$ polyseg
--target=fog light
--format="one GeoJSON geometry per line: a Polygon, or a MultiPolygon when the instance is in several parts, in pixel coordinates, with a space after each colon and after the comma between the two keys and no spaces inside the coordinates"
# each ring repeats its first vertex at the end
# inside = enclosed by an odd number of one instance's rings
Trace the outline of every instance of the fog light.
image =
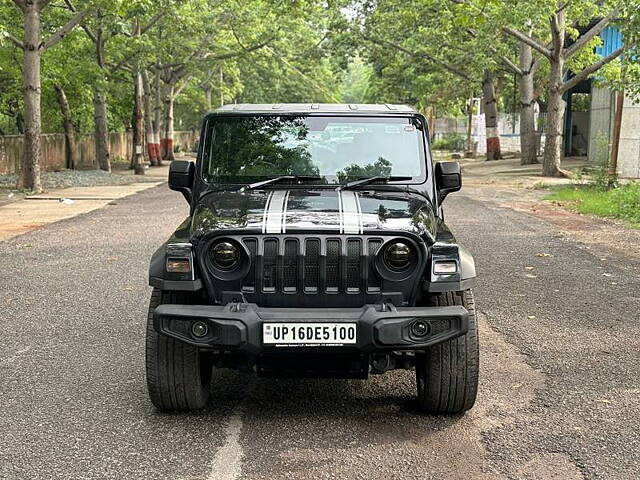
{"type": "Polygon", "coordinates": [[[206,323],[205,323],[201,321],[196,321],[192,326],[192,333],[194,337],[201,338],[207,335],[208,331],[208,327],[207,327],[206,323]]]}
{"type": "Polygon", "coordinates": [[[439,261],[434,264],[434,268],[433,270],[435,274],[453,274],[457,273],[457,262],[453,261],[439,261]]]}
{"type": "Polygon", "coordinates": [[[426,336],[429,332],[429,326],[426,322],[422,321],[415,321],[411,326],[411,333],[416,337],[422,337],[426,336]]]}

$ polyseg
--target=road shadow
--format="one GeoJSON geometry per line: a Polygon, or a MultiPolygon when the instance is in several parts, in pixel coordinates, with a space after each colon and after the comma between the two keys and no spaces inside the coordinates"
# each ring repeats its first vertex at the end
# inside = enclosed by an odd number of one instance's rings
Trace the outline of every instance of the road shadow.
{"type": "Polygon", "coordinates": [[[406,432],[406,425],[418,426],[424,435],[424,429],[438,431],[458,422],[463,416],[428,415],[419,411],[416,399],[414,371],[395,371],[382,375],[371,376],[365,380],[286,378],[264,378],[228,370],[216,370],[213,375],[211,400],[208,409],[216,410],[222,407],[229,407],[231,402],[242,405],[245,417],[250,421],[274,425],[300,422],[328,424],[339,418],[337,426],[341,431],[347,424],[356,429],[375,427],[376,423],[387,423],[387,431],[395,425],[406,432]]]}

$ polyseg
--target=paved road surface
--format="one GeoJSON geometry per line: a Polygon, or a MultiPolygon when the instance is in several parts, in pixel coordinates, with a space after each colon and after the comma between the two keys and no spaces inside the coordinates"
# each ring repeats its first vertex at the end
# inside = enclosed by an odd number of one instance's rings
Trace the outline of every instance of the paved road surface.
{"type": "Polygon", "coordinates": [[[104,208],[0,243],[0,479],[92,478],[97,479],[216,479],[302,478],[574,479],[587,478],[628,479],[640,477],[640,313],[639,262],[602,251],[589,250],[538,219],[460,194],[447,200],[449,221],[476,257],[481,278],[476,293],[481,316],[482,366],[481,394],[476,408],[464,417],[445,418],[420,415],[413,409],[414,379],[409,372],[395,372],[366,381],[263,380],[225,370],[214,374],[212,406],[199,414],[161,415],[154,411],[146,397],[143,364],[145,310],[150,291],[145,283],[149,256],[187,212],[179,195],[162,185],[104,208]]]}

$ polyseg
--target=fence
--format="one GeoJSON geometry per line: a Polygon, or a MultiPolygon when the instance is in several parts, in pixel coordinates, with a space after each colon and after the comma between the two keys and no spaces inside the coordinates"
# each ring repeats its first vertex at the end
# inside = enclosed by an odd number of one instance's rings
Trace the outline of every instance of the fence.
{"type": "MultiPolygon", "coordinates": [[[[41,168],[45,171],[54,171],[64,169],[66,164],[66,154],[67,142],[64,134],[43,134],[41,138],[42,158],[41,168]]],[[[11,135],[7,136],[0,136],[0,174],[10,174],[19,172],[24,150],[24,140],[22,135],[11,135]]],[[[78,169],[94,168],[96,160],[94,135],[89,134],[77,136],[78,169]]],[[[133,147],[132,132],[116,132],[110,134],[110,150],[112,160],[119,157],[127,159],[131,158],[133,147]]],[[[191,150],[198,138],[197,132],[187,131],[181,131],[174,134],[174,147],[183,150],[191,150]]]]}
{"type": "MultiPolygon", "coordinates": [[[[520,152],[520,130],[519,119],[509,114],[499,114],[498,121],[498,132],[500,136],[501,149],[506,152],[520,152]]],[[[466,137],[467,131],[467,117],[462,118],[446,118],[436,119],[435,126],[435,137],[440,138],[448,134],[456,133],[466,137]]],[[[478,144],[478,153],[486,153],[486,137],[485,118],[484,114],[473,115],[472,122],[472,140],[478,144]]],[[[544,135],[542,134],[546,113],[536,114],[538,143],[539,149],[543,147],[544,143],[544,135]]]]}

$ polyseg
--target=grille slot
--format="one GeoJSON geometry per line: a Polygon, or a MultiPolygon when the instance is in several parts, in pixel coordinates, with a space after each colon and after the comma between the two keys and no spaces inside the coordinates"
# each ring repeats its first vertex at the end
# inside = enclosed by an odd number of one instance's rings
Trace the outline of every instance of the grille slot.
{"type": "Polygon", "coordinates": [[[349,293],[357,293],[360,291],[361,273],[360,264],[362,248],[360,239],[348,239],[347,244],[346,271],[346,291],[349,293]]]}
{"type": "Polygon", "coordinates": [[[294,239],[287,239],[284,244],[283,269],[283,291],[286,293],[294,293],[297,291],[298,277],[298,242],[294,239]]]}
{"type": "Polygon", "coordinates": [[[242,281],[241,290],[248,294],[258,293],[267,294],[281,293],[290,294],[302,293],[309,295],[324,293],[333,294],[341,293],[354,294],[378,294],[382,291],[381,280],[374,267],[375,254],[383,243],[382,238],[338,237],[309,237],[304,236],[296,238],[284,237],[246,237],[241,239],[252,262],[246,276],[242,281]]]}
{"type": "MultiPolygon", "coordinates": [[[[376,293],[380,292],[381,288],[381,283],[379,278],[375,271],[373,262],[369,261],[368,272],[367,293],[376,293]]],[[[368,258],[373,259],[377,251],[381,247],[382,241],[378,239],[370,239],[368,242],[368,258]]]]}
{"type": "Polygon", "coordinates": [[[276,291],[277,262],[278,256],[278,241],[275,239],[266,239],[264,242],[263,265],[262,272],[262,290],[266,293],[272,293],[276,291]]]}
{"type": "Polygon", "coordinates": [[[319,239],[306,239],[304,262],[304,289],[305,293],[317,293],[320,285],[320,262],[321,248],[319,239]]]}
{"type": "MultiPolygon", "coordinates": [[[[244,282],[243,291],[250,293],[255,292],[256,276],[256,264],[255,260],[250,262],[250,267],[244,282]]],[[[244,242],[249,252],[249,257],[252,259],[257,259],[257,239],[246,239],[244,242]]]]}
{"type": "Polygon", "coordinates": [[[336,293],[339,291],[340,281],[340,271],[341,243],[339,239],[332,239],[327,240],[326,263],[326,291],[329,293],[336,293]]]}

